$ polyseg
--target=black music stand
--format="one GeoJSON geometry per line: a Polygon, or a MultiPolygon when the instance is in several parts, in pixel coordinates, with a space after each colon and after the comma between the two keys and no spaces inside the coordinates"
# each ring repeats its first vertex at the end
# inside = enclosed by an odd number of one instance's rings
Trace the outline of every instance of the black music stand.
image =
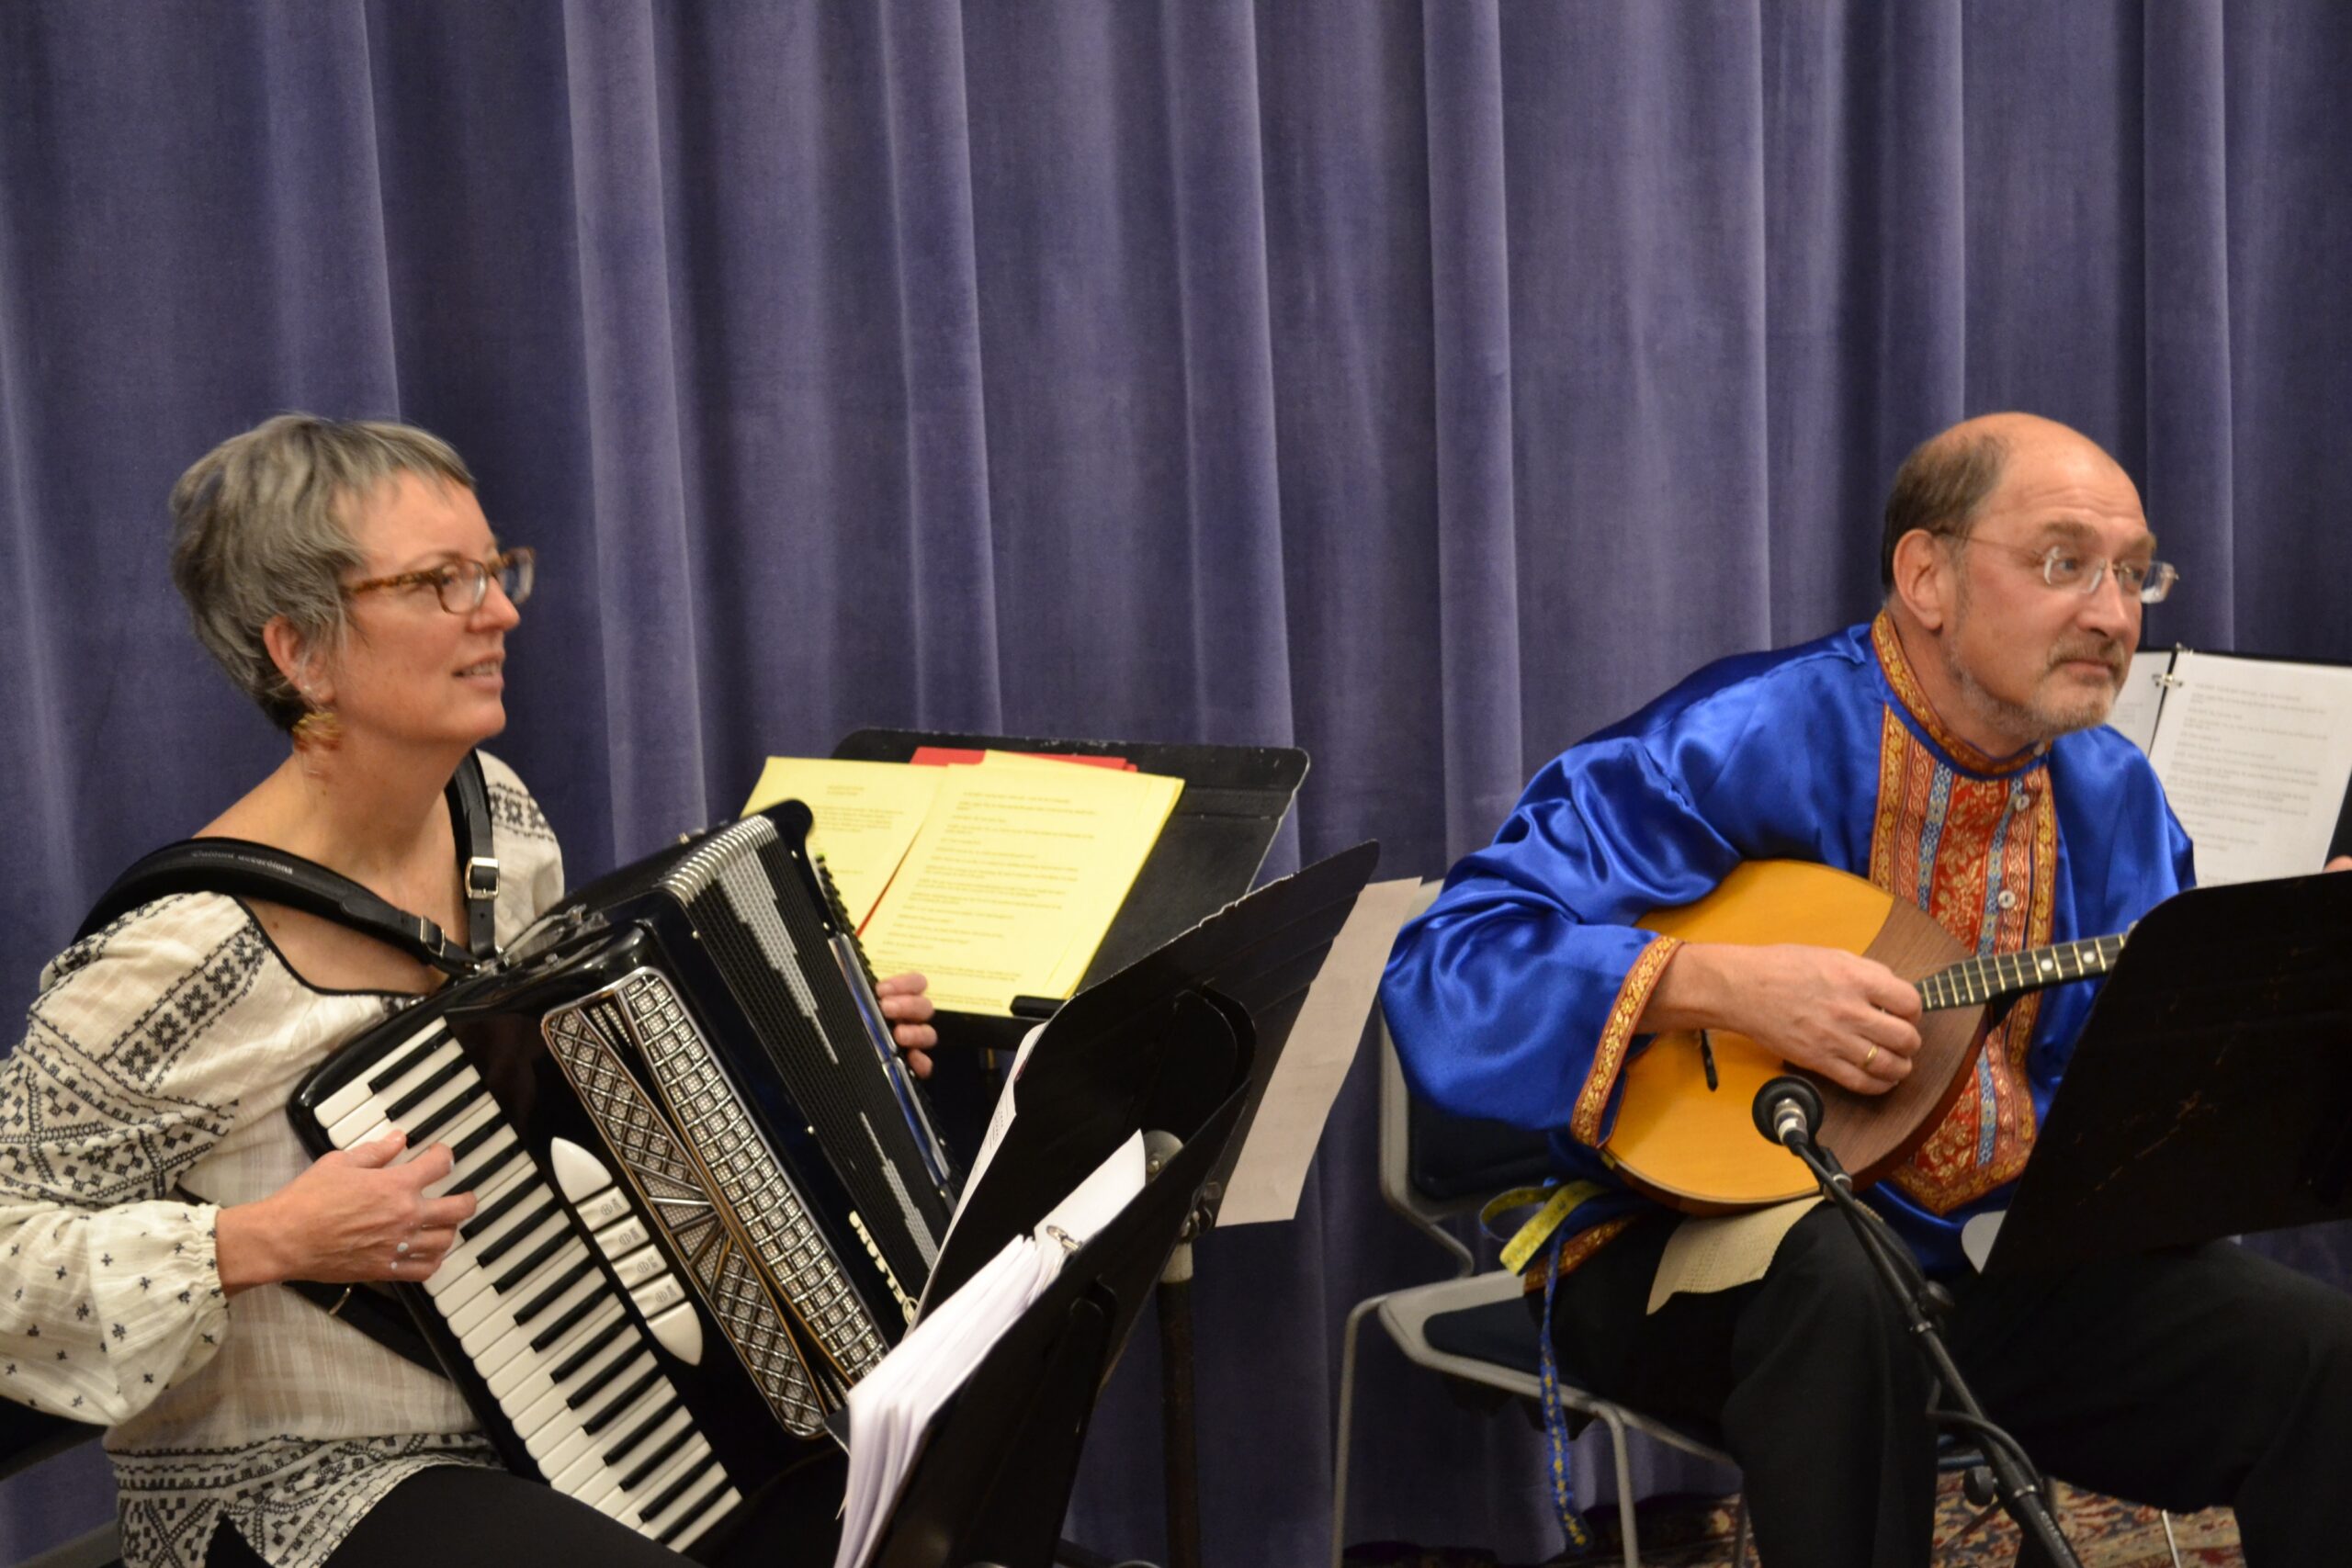
{"type": "Polygon", "coordinates": [[[1222,1102],[1195,1125],[1177,1157],[1153,1174],[1140,1195],[1068,1261],[1054,1283],[991,1349],[936,1421],[873,1558],[876,1568],[965,1568],[966,1564],[1044,1565],[1054,1561],[1093,1404],[1146,1298],[1193,1216],[1216,1160],[1227,1145],[1244,1103],[1251,1032],[1241,1010],[1204,993],[1191,993],[1173,1006],[1162,1043],[1173,1051],[1227,1066],[1229,1085],[1222,1102]]]}
{"type": "MultiPolygon", "coordinates": [[[[1145,1194],[1087,1247],[977,1372],[931,1441],[876,1562],[885,1568],[960,1568],[965,1562],[1046,1562],[1072,1484],[1085,1416],[1144,1300],[1173,1253],[1206,1226],[1306,992],[1377,862],[1377,846],[1365,842],[1258,890],[1073,998],[1057,1013],[1031,1053],[1016,1086],[1017,1115],[982,1179],[967,1195],[925,1293],[943,1301],[1014,1236],[1027,1232],[1133,1133],[1167,1134],[1177,1147],[1159,1162],[1145,1194]]],[[[1172,1561],[1198,1560],[1196,1481],[1188,1407],[1166,1413],[1172,1561]]],[[[1163,1282],[1156,1288],[1163,1317],[1189,1303],[1163,1282]]]]}
{"type": "Polygon", "coordinates": [[[2248,1232],[2352,1217],[2352,874],[2339,873],[2188,891],[2165,902],[2140,922],[2096,1001],[1984,1270],[1989,1275],[2061,1267],[2248,1232]]]}

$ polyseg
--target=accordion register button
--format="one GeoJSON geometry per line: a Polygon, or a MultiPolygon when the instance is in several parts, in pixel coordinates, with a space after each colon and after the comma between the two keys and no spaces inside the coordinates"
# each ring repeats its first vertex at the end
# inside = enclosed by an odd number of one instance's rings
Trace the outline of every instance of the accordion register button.
{"type": "Polygon", "coordinates": [[[673,1274],[665,1273],[633,1290],[630,1294],[641,1316],[650,1319],[671,1307],[684,1302],[685,1298],[684,1289],[673,1274]]]}
{"type": "Polygon", "coordinates": [[[613,1179],[604,1164],[590,1151],[570,1140],[559,1137],[551,1141],[549,1157],[559,1185],[566,1196],[577,1203],[613,1184],[613,1179]]]}
{"type": "Polygon", "coordinates": [[[589,1229],[597,1230],[629,1213],[631,1210],[627,1193],[616,1186],[576,1204],[580,1220],[589,1229]]]}
{"type": "MultiPolygon", "coordinates": [[[[594,1229],[595,1238],[606,1257],[617,1259],[627,1257],[648,1243],[650,1237],[644,1224],[634,1215],[628,1215],[618,1222],[594,1229]]],[[[628,1282],[637,1282],[636,1279],[629,1279],[628,1282]]]]}
{"type": "Polygon", "coordinates": [[[673,1356],[688,1365],[698,1365],[703,1352],[703,1335],[699,1317],[691,1304],[682,1303],[652,1317],[647,1325],[656,1340],[673,1356]]]}
{"type": "Polygon", "coordinates": [[[666,1265],[658,1248],[647,1245],[628,1255],[614,1259],[613,1268],[624,1285],[633,1287],[649,1281],[666,1272],[666,1265]]]}

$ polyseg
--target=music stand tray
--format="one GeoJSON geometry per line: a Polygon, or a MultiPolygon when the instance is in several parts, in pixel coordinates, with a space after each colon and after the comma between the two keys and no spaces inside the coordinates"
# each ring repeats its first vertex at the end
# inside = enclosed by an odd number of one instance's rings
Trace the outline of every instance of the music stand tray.
{"type": "Polygon", "coordinates": [[[2092,1009],[1984,1270],[1989,1275],[2067,1266],[2248,1232],[2352,1217],[2352,874],[2340,873],[2185,891],[2140,921],[2092,1009]]]}

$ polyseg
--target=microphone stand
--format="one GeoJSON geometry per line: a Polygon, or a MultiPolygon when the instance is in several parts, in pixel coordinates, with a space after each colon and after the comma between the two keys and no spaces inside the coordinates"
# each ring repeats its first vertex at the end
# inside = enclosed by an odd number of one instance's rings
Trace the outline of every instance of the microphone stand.
{"type": "MultiPolygon", "coordinates": [[[[1843,1213],[1886,1288],[1905,1314],[1915,1342],[1939,1386],[1960,1408],[1942,1408],[1940,1395],[1929,1405],[1930,1419],[1966,1433],[1979,1444],[1992,1483],[1992,1499],[2017,1523],[2022,1538],[2019,1562],[2043,1568],[2082,1568],[2081,1562],[2059,1528],[2048,1500],[2046,1483],[2020,1445],[1988,1416],[1975,1399],[1943,1341],[1937,1319],[1953,1304],[1950,1292],[1928,1279],[1910,1250],[1854,1193],[1850,1177],[1812,1134],[1822,1115],[1822,1102],[1815,1086],[1802,1077],[1783,1076],[1767,1082],[1755,1097],[1754,1115],[1760,1133],[1792,1152],[1812,1172],[1824,1196],[1843,1213]]],[[[1972,1500],[1983,1504],[1981,1473],[1973,1470],[1968,1479],[1972,1500]]]]}

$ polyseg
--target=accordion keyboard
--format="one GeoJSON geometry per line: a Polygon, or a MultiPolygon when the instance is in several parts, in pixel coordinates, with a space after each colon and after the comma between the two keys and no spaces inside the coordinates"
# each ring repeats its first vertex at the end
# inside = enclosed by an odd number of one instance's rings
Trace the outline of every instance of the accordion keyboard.
{"type": "Polygon", "coordinates": [[[479,1207],[424,1288],[541,1473],[555,1487],[664,1545],[682,1551],[738,1506],[742,1497],[669,1379],[655,1347],[690,1364],[701,1359],[700,1321],[620,1187],[588,1150],[559,1142],[554,1181],[544,1176],[453,1037],[436,1020],[386,1054],[376,1069],[319,1103],[317,1116],[334,1147],[349,1148],[399,1128],[409,1136],[402,1161],[437,1141],[454,1150],[453,1171],[427,1192],[473,1191],[479,1207]]]}

